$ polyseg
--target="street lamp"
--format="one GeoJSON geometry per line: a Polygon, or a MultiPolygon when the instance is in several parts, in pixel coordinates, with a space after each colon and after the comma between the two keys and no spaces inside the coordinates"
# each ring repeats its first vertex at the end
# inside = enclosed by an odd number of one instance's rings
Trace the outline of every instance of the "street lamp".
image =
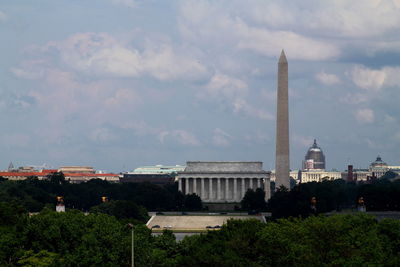
{"type": "Polygon", "coordinates": [[[130,223],[129,222],[128,227],[132,228],[131,229],[131,267],[134,267],[134,225],[130,223]]]}

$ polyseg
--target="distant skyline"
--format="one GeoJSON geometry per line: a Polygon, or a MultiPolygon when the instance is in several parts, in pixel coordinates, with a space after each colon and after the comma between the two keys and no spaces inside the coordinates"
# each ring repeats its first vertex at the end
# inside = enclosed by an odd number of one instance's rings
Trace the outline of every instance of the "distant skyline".
{"type": "Polygon", "coordinates": [[[174,1],[104,0],[95,1],[61,0],[22,1],[4,0],[0,2],[0,54],[0,169],[6,169],[11,160],[15,166],[48,164],[55,167],[63,165],[89,165],[99,169],[117,172],[131,170],[142,165],[184,165],[186,161],[264,161],[264,169],[274,169],[277,64],[280,51],[284,48],[289,64],[290,169],[299,169],[307,150],[316,138],[326,157],[326,168],[342,170],[350,163],[356,168],[367,167],[379,154],[387,164],[400,166],[400,0],[312,1],[289,1],[237,0],[213,1],[191,0],[174,1]]]}

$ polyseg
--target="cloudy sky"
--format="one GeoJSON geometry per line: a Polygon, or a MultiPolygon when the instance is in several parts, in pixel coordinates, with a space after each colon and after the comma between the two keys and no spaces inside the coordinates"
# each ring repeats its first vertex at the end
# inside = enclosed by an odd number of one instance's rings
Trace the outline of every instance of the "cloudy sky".
{"type": "Polygon", "coordinates": [[[159,164],[184,164],[188,160],[228,160],[263,161],[265,170],[274,167],[277,60],[281,50],[285,50],[289,63],[291,158],[291,168],[297,169],[315,137],[326,155],[328,169],[344,169],[349,162],[358,167],[366,167],[379,154],[389,164],[400,164],[400,0],[326,0],[280,1],[251,0],[202,1],[126,0],[50,0],[28,1],[2,0],[0,4],[0,141],[0,169],[6,168],[11,160],[16,165],[90,165],[98,169],[116,172],[130,170],[142,165],[159,164]]]}

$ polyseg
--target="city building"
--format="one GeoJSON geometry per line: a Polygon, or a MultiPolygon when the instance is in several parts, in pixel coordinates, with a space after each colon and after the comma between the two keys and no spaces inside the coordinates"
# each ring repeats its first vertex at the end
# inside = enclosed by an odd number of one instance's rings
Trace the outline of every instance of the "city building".
{"type": "Polygon", "coordinates": [[[0,172],[0,176],[10,180],[24,180],[32,177],[36,177],[40,180],[47,179],[47,176],[53,173],[59,172],[63,172],[66,181],[73,183],[79,183],[88,181],[94,179],[99,179],[112,182],[119,182],[120,178],[119,174],[105,173],[97,173],[92,167],[82,166],[65,166],[58,169],[43,169],[36,166],[27,166],[16,168],[13,167],[11,163],[7,171],[0,172]]]}
{"type": "Polygon", "coordinates": [[[248,189],[253,189],[262,188],[265,192],[265,198],[267,201],[270,197],[270,172],[262,170],[262,162],[211,162],[189,161],[184,171],[179,173],[177,178],[179,189],[183,194],[190,194],[194,193],[201,197],[202,201],[206,203],[233,203],[240,202],[248,189]]]}
{"type": "Polygon", "coordinates": [[[120,176],[119,174],[107,173],[81,173],[75,172],[69,173],[65,172],[67,173],[63,173],[66,181],[70,182],[71,183],[80,183],[89,181],[93,179],[100,179],[105,181],[118,183],[120,180],[120,176]]]}
{"type": "Polygon", "coordinates": [[[327,180],[331,180],[342,179],[342,172],[336,171],[315,170],[309,170],[307,171],[301,171],[299,176],[298,178],[300,183],[315,182],[319,182],[327,180]]]}
{"type": "Polygon", "coordinates": [[[382,176],[388,171],[390,171],[400,174],[400,166],[393,165],[389,165],[383,161],[382,162],[382,158],[378,155],[375,161],[371,163],[368,170],[372,173],[373,176],[378,178],[382,176]]]}
{"type": "Polygon", "coordinates": [[[342,173],[338,171],[326,171],[326,165],[325,156],[321,148],[317,144],[316,138],[311,147],[307,151],[305,157],[302,164],[303,165],[302,169],[299,173],[298,178],[299,183],[316,182],[320,182],[325,180],[329,180],[342,179],[342,173]]]}
{"type": "Polygon", "coordinates": [[[36,177],[40,180],[45,179],[49,174],[57,172],[58,171],[53,169],[51,170],[44,170],[38,171],[34,170],[30,172],[24,171],[15,171],[17,170],[11,171],[2,171],[0,172],[0,176],[9,180],[25,180],[32,177],[36,177]]]}
{"type": "Polygon", "coordinates": [[[94,167],[86,166],[63,166],[58,169],[59,172],[68,173],[79,173],[94,174],[96,171],[92,168],[94,167]]]}
{"type": "Polygon", "coordinates": [[[144,182],[148,182],[161,185],[174,182],[178,172],[184,171],[185,167],[180,165],[170,166],[157,165],[153,166],[145,166],[136,168],[135,170],[131,172],[123,173],[121,179],[120,177],[120,182],[126,183],[127,182],[137,182],[135,183],[144,182]]]}
{"type": "MultiPolygon", "coordinates": [[[[292,170],[289,172],[290,178],[295,180],[296,183],[319,182],[326,180],[342,179],[342,172],[336,171],[326,171],[325,166],[326,168],[325,156],[321,148],[317,144],[315,138],[312,146],[308,149],[306,153],[305,158],[302,163],[302,170],[292,170]]],[[[275,169],[271,173],[271,181],[275,181],[275,169]]]]}
{"type": "Polygon", "coordinates": [[[303,162],[303,171],[316,170],[325,170],[325,156],[322,150],[317,144],[316,139],[314,139],[314,143],[313,144],[308,150],[305,156],[305,158],[303,162]]]}
{"type": "Polygon", "coordinates": [[[365,169],[353,169],[353,165],[349,165],[349,166],[348,170],[342,173],[342,178],[347,181],[367,181],[379,178],[381,178],[386,172],[390,171],[395,173],[400,176],[400,166],[396,165],[389,165],[385,162],[384,162],[380,156],[377,156],[376,160],[370,163],[369,168],[365,169]]]}

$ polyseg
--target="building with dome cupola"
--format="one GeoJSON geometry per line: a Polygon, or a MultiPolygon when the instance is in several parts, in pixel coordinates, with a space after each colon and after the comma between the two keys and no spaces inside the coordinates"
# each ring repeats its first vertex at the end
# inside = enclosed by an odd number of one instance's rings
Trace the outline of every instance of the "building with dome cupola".
{"type": "Polygon", "coordinates": [[[303,163],[302,171],[299,172],[299,176],[298,178],[299,182],[303,183],[308,182],[320,182],[324,180],[330,180],[341,179],[341,172],[335,171],[325,171],[326,167],[325,156],[321,148],[317,144],[316,139],[314,139],[312,146],[308,150],[305,156],[303,163]]]}
{"type": "MultiPolygon", "coordinates": [[[[312,146],[308,149],[302,164],[303,165],[301,170],[294,170],[290,171],[290,177],[294,179],[296,183],[319,182],[326,180],[333,180],[342,178],[342,173],[338,171],[326,171],[325,169],[326,167],[325,156],[321,148],[317,144],[315,138],[312,146]]],[[[271,180],[274,181],[275,177],[275,170],[272,170],[271,176],[271,180]]]]}
{"type": "Polygon", "coordinates": [[[382,159],[379,155],[378,155],[375,161],[370,164],[368,171],[370,172],[372,177],[374,177],[378,178],[384,175],[387,171],[391,171],[396,173],[400,173],[400,166],[390,166],[385,162],[382,159]]]}
{"type": "Polygon", "coordinates": [[[305,159],[303,162],[303,171],[312,170],[325,170],[325,156],[321,148],[317,145],[316,140],[315,138],[313,144],[308,150],[306,154],[305,159]]]}

